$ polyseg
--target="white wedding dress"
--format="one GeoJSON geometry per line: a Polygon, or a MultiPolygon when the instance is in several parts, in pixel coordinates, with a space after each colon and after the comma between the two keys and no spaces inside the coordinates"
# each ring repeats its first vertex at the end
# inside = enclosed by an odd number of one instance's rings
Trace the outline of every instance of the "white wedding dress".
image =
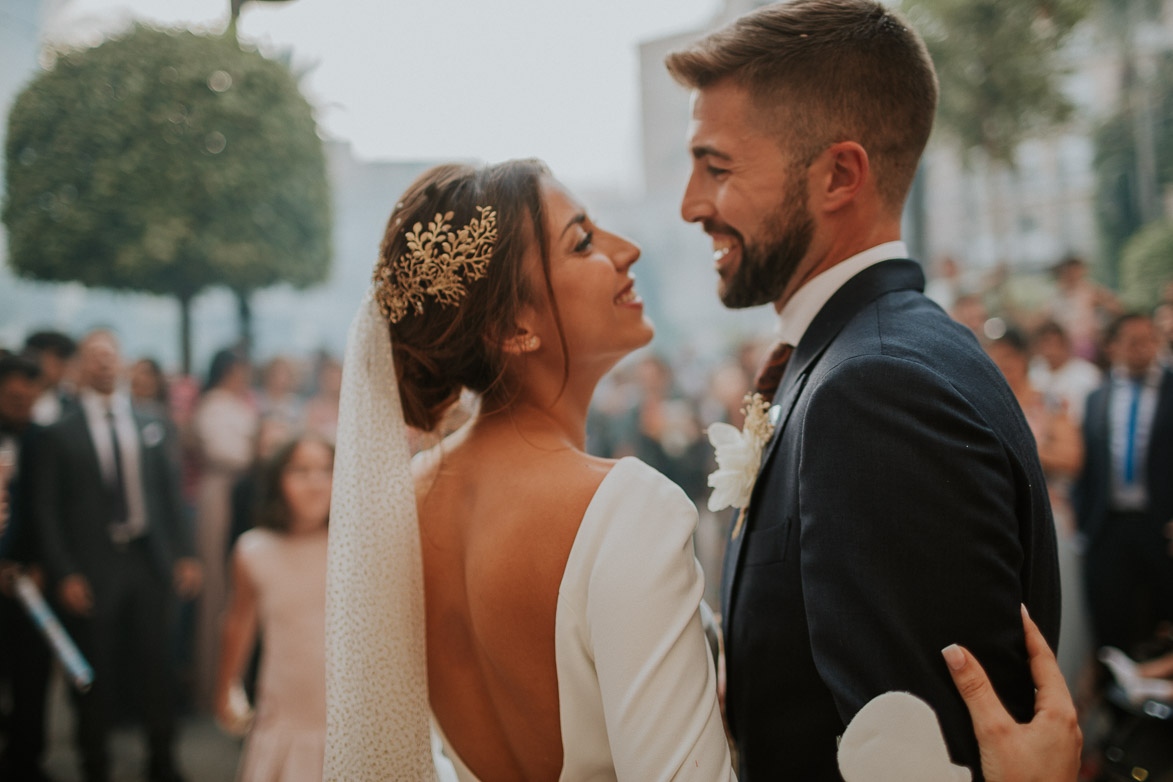
{"type": "MultiPolygon", "coordinates": [[[[634,457],[618,461],[598,488],[583,517],[559,587],[555,626],[555,645],[563,757],[560,779],[573,782],[627,780],[734,780],[717,700],[715,670],[700,620],[699,607],[704,578],[694,555],[692,536],[698,519],[695,507],[678,485],[634,457]]],[[[445,754],[452,761],[459,782],[479,782],[440,731],[445,754]]]]}

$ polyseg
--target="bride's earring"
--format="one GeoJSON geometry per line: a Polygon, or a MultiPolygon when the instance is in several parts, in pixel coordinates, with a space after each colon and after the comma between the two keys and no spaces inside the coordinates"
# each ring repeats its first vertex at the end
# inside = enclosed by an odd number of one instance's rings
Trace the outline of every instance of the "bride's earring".
{"type": "Polygon", "coordinates": [[[523,336],[519,336],[516,341],[519,352],[527,353],[536,351],[540,346],[541,342],[540,337],[534,334],[530,334],[523,336]]]}

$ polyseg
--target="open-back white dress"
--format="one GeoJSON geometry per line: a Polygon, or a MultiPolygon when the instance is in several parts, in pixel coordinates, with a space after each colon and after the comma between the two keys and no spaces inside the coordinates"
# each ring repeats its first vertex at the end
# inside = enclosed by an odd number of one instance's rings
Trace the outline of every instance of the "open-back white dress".
{"type": "MultiPolygon", "coordinates": [[[[697,521],[697,509],[677,485],[638,459],[628,457],[617,462],[599,486],[582,519],[559,588],[555,625],[555,644],[563,756],[562,780],[580,782],[614,780],[728,780],[734,778],[716,694],[715,669],[700,620],[699,605],[704,583],[701,569],[695,558],[692,537],[697,521]]],[[[479,782],[441,732],[445,753],[451,760],[461,782],[479,782]]]]}

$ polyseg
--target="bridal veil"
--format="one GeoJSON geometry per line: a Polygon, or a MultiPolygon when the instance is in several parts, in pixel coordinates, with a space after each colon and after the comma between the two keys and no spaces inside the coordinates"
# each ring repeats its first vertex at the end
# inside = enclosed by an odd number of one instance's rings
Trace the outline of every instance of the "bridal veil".
{"type": "Polygon", "coordinates": [[[324,779],[328,782],[438,779],[431,748],[430,713],[427,690],[426,629],[421,550],[407,436],[393,365],[388,323],[369,292],[350,326],[344,365],[331,511],[327,588],[327,735],[324,779]]]}

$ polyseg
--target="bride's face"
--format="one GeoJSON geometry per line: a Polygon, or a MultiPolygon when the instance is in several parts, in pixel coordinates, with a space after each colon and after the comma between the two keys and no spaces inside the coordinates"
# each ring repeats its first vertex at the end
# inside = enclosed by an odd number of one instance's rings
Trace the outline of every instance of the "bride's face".
{"type": "MultiPolygon", "coordinates": [[[[654,332],[652,324],[644,315],[642,299],[636,290],[631,268],[641,254],[635,243],[596,227],[581,204],[558,183],[547,178],[542,185],[550,266],[549,275],[571,364],[604,361],[613,363],[651,340],[654,332]]],[[[548,310],[539,331],[543,346],[555,350],[559,344],[557,326],[548,310]]],[[[534,290],[543,291],[545,287],[539,276],[534,290]]]]}

